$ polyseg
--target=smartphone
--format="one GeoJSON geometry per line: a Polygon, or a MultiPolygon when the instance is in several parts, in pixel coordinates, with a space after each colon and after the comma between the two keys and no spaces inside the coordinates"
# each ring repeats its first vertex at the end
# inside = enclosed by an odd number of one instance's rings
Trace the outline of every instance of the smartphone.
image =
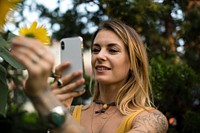
{"type": "MultiPolygon", "coordinates": [[[[65,70],[63,71],[62,76],[66,75],[67,74],[71,74],[73,72],[80,71],[78,70],[83,70],[83,72],[84,72],[83,49],[83,41],[82,37],[78,36],[77,37],[73,37],[65,38],[61,39],[60,43],[60,47],[61,55],[60,54],[61,59],[61,63],[68,61],[72,62],[71,63],[69,67],[65,70]]],[[[78,91],[84,89],[84,85],[82,85],[75,89],[75,91],[78,91]]],[[[71,82],[73,82],[81,78],[83,78],[83,73],[81,76],[76,79],[71,82]]]]}

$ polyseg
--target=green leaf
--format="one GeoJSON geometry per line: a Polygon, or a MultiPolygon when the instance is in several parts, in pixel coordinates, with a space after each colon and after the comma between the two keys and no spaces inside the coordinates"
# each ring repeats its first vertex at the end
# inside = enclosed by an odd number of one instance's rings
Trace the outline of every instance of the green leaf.
{"type": "Polygon", "coordinates": [[[0,37],[0,48],[5,48],[9,49],[9,45],[7,41],[1,36],[0,37]]]}
{"type": "MultiPolygon", "coordinates": [[[[16,37],[18,35],[12,34],[14,33],[9,33],[8,35],[7,42],[11,42],[12,38],[16,37]]],[[[10,43],[8,43],[9,49],[10,47],[10,43]]]]}
{"type": "Polygon", "coordinates": [[[9,54],[11,53],[7,50],[9,49],[4,48],[0,48],[0,56],[7,62],[12,66],[17,69],[21,69],[22,70],[26,68],[9,54]]]}
{"type": "Polygon", "coordinates": [[[8,92],[8,88],[6,78],[7,72],[6,74],[6,70],[0,63],[0,114],[5,116],[6,111],[5,107],[6,109],[7,100],[8,92]]]}
{"type": "Polygon", "coordinates": [[[12,41],[10,40],[18,35],[12,34],[14,33],[9,33],[8,36],[7,40],[9,41],[7,42],[12,41]]]}
{"type": "MultiPolygon", "coordinates": [[[[25,69],[24,66],[11,56],[11,55],[8,49],[10,48],[8,47],[10,47],[8,42],[3,38],[2,37],[1,35],[0,38],[0,56],[8,63],[12,66],[17,69],[23,69],[21,70],[25,69]]],[[[10,39],[14,37],[17,36],[11,33],[8,35],[8,40],[12,40],[10,39]]]]}

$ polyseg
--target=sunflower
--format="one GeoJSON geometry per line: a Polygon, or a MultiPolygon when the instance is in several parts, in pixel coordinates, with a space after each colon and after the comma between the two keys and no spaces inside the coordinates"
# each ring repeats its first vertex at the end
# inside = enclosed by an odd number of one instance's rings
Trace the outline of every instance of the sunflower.
{"type": "Polygon", "coordinates": [[[0,16],[0,29],[1,31],[3,27],[7,20],[8,16],[8,14],[9,14],[15,9],[17,9],[18,5],[17,7],[17,3],[21,2],[23,0],[0,0],[0,7],[1,11],[0,16]]]}
{"type": "Polygon", "coordinates": [[[37,22],[33,22],[31,26],[29,27],[31,28],[26,27],[26,26],[19,29],[19,34],[21,35],[25,35],[23,36],[34,38],[40,41],[45,45],[47,46],[50,45],[50,36],[49,38],[47,30],[42,24],[41,26],[37,26],[38,24],[37,22]]]}

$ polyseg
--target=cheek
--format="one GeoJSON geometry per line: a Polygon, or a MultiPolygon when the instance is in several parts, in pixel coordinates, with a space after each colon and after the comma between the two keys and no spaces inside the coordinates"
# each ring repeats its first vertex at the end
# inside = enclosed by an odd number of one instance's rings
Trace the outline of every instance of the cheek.
{"type": "Polygon", "coordinates": [[[95,58],[93,55],[91,58],[91,62],[92,70],[94,68],[96,59],[95,58]]]}
{"type": "Polygon", "coordinates": [[[125,58],[121,63],[120,68],[121,66],[122,71],[124,71],[124,73],[128,73],[130,68],[130,62],[128,58],[125,58]]]}
{"type": "Polygon", "coordinates": [[[129,72],[130,66],[128,62],[125,62],[121,64],[120,63],[119,68],[121,71],[122,72],[125,74],[128,72],[129,72]]]}
{"type": "Polygon", "coordinates": [[[130,64],[127,62],[123,62],[125,63],[120,64],[117,70],[116,71],[117,75],[115,75],[115,77],[119,77],[123,79],[126,79],[127,78],[129,74],[130,64]]]}

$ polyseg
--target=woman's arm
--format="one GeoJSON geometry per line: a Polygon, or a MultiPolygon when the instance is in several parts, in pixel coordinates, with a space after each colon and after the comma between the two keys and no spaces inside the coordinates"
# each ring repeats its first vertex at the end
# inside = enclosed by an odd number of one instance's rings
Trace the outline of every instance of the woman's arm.
{"type": "MultiPolygon", "coordinates": [[[[23,37],[16,37],[16,38],[12,40],[11,50],[11,54],[20,62],[27,68],[28,74],[28,79],[27,79],[24,91],[28,97],[29,97],[33,104],[36,110],[37,110],[41,117],[47,120],[47,124],[48,122],[55,126],[56,127],[52,130],[52,132],[59,133],[64,133],[68,132],[73,133],[85,133],[85,131],[72,117],[61,102],[60,102],[52,92],[49,87],[47,81],[49,76],[50,76],[54,63],[54,59],[52,53],[48,50],[38,41],[34,39],[23,37]],[[48,120],[49,116],[53,116],[50,118],[55,118],[57,119],[55,119],[59,126],[56,126],[56,124],[51,121],[48,120]],[[57,118],[61,118],[65,118],[63,123],[59,122],[57,118]],[[58,115],[55,117],[53,115],[49,115],[56,111],[58,115]],[[62,110],[56,110],[58,108],[62,110]],[[59,117],[62,116],[64,117],[59,117]]],[[[58,89],[64,89],[69,88],[71,89],[77,85],[77,83],[73,83],[71,87],[67,87],[67,79],[62,78],[63,82],[64,85],[60,88],[58,89]]],[[[80,92],[73,92],[73,95],[69,90],[68,93],[71,96],[77,96],[83,93],[80,92]]],[[[56,88],[57,84],[53,84],[55,85],[54,87],[56,88]]]]}
{"type": "Polygon", "coordinates": [[[46,119],[49,117],[47,117],[52,110],[53,109],[56,107],[63,107],[61,108],[66,109],[65,119],[64,123],[60,126],[51,128],[50,131],[52,133],[69,133],[67,132],[74,133],[86,133],[85,129],[78,124],[72,117],[64,105],[58,101],[54,94],[49,90],[48,89],[42,93],[37,95],[38,96],[30,96],[28,95],[33,104],[35,108],[38,112],[39,114],[42,118],[47,120],[46,122],[47,125],[51,123],[46,119]]]}
{"type": "Polygon", "coordinates": [[[127,133],[166,133],[168,128],[168,122],[166,118],[160,111],[156,110],[151,110],[149,111],[145,111],[137,115],[133,122],[133,126],[131,130],[127,133]]]}

